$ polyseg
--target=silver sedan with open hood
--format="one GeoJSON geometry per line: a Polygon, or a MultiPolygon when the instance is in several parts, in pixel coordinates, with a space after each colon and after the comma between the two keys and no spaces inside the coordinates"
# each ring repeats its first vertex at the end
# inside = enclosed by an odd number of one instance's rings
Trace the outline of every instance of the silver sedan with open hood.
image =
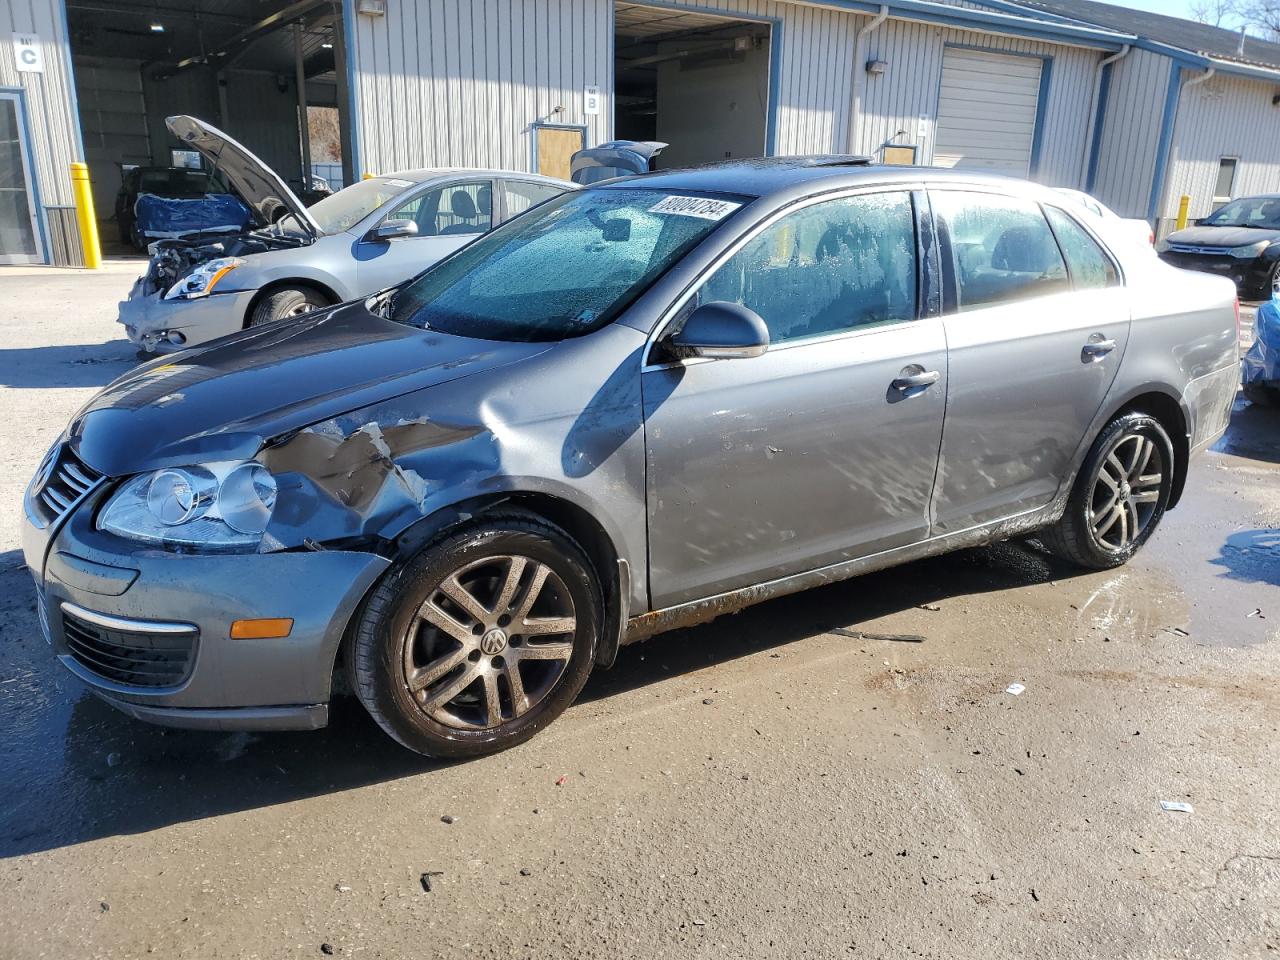
{"type": "Polygon", "coordinates": [[[166,120],[172,134],[219,170],[248,207],[251,223],[245,232],[203,232],[154,242],[148,269],[120,304],[119,319],[130,340],[146,351],[163,352],[205,342],[243,329],[356,298],[406,280],[511,217],[574,186],[566,182],[531,174],[467,169],[423,169],[368,178],[307,208],[270,167],[234,139],[195,118],[177,115],[166,120]]]}

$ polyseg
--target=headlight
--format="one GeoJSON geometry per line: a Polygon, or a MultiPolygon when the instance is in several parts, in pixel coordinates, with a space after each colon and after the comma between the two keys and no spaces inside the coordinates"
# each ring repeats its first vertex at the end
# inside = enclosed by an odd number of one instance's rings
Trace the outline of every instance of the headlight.
{"type": "Polygon", "coordinates": [[[201,264],[193,271],[177,281],[166,293],[164,299],[194,299],[206,296],[211,293],[219,281],[231,271],[244,263],[243,259],[236,257],[225,257],[211,260],[201,264]]]}
{"type": "Polygon", "coordinates": [[[1262,240],[1255,243],[1232,248],[1228,252],[1230,256],[1242,259],[1252,259],[1262,254],[1272,242],[1267,240],[1262,240]]]}
{"type": "Polygon", "coordinates": [[[1166,239],[1160,239],[1155,245],[1155,249],[1157,253],[1167,252],[1170,248],[1170,242],[1166,239]]]}
{"type": "Polygon", "coordinates": [[[276,500],[277,484],[270,472],[256,461],[226,461],[195,466],[167,468],[132,478],[117,491],[99,516],[98,529],[139,541],[204,549],[233,549],[256,548],[268,524],[276,500]]]}

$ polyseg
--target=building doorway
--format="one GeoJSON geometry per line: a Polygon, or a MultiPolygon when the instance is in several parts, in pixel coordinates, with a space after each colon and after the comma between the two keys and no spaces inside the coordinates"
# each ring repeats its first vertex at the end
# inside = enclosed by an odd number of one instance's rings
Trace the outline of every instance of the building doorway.
{"type": "Polygon", "coordinates": [[[656,168],[667,169],[717,161],[767,155],[772,124],[772,23],[715,15],[679,8],[619,2],[615,5],[614,71],[615,139],[656,140],[669,145],[656,160],[656,168]]]}
{"type": "Polygon", "coordinates": [[[28,158],[30,154],[20,93],[0,90],[0,264],[15,264],[39,262],[43,259],[39,239],[39,233],[28,158]]]}

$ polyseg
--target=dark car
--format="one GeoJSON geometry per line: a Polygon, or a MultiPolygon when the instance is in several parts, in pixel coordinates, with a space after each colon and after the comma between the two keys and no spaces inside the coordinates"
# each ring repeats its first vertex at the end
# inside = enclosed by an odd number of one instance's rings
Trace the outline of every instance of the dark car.
{"type": "Polygon", "coordinates": [[[1267,296],[1280,270],[1280,193],[1233,200],[1209,216],[1196,221],[1195,225],[1171,234],[1157,245],[1161,259],[1177,267],[1211,273],[1231,278],[1241,292],[1253,296],[1267,296]]]}
{"type": "Polygon", "coordinates": [[[145,245],[144,239],[138,232],[135,214],[139,194],[149,194],[168,199],[198,199],[210,194],[228,194],[230,190],[224,179],[215,171],[177,167],[145,166],[124,170],[121,187],[116,197],[115,211],[120,241],[142,250],[145,245]]]}

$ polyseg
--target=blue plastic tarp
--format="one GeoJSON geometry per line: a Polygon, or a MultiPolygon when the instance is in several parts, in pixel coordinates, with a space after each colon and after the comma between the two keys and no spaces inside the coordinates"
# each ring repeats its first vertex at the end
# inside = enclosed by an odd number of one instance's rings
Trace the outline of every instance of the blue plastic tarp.
{"type": "Polygon", "coordinates": [[[1242,362],[1244,384],[1254,383],[1280,388],[1280,292],[1276,292],[1272,298],[1257,310],[1255,321],[1255,340],[1242,362]]]}
{"type": "Polygon", "coordinates": [[[198,232],[242,232],[251,224],[251,211],[243,201],[231,194],[208,194],[197,198],[183,199],[167,198],[152,194],[143,193],[138,196],[135,206],[135,217],[138,230],[143,236],[150,238],[171,238],[198,232]]]}

